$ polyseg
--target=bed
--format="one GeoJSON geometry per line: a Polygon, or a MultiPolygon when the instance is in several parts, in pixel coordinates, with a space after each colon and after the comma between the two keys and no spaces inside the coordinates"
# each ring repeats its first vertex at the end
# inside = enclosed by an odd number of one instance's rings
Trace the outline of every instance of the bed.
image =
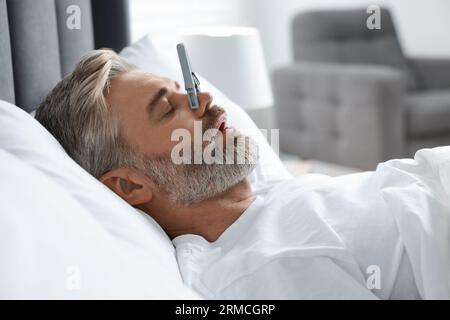
{"type": "MultiPolygon", "coordinates": [[[[111,47],[141,69],[170,77],[182,82],[176,61],[167,61],[157,51],[149,35],[130,45],[127,0],[0,0],[0,262],[0,299],[130,299],[200,299],[204,297],[184,286],[172,243],[167,235],[151,217],[129,205],[75,163],[67,154],[55,138],[30,115],[50,89],[65,75],[70,72],[82,54],[94,48],[111,47]],[[81,11],[81,29],[70,29],[67,24],[74,8],[81,11]]],[[[339,190],[354,188],[357,192],[350,202],[366,201],[364,196],[375,197],[394,214],[412,262],[418,288],[423,298],[448,298],[450,285],[450,247],[448,225],[448,199],[450,192],[450,147],[419,151],[415,159],[395,160],[380,166],[376,174],[364,173],[333,179],[339,190]],[[421,209],[425,206],[435,208],[429,212],[421,209]],[[360,187],[366,181],[367,188],[360,187]]],[[[259,162],[249,178],[255,193],[270,188],[271,184],[291,177],[254,123],[245,112],[199,74],[203,90],[211,92],[215,101],[226,109],[231,126],[246,130],[259,144],[259,162]]]]}

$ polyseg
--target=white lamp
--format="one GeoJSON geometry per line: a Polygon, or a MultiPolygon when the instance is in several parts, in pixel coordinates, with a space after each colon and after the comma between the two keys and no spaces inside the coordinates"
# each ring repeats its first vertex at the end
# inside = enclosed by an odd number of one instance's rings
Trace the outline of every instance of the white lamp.
{"type": "Polygon", "coordinates": [[[273,98],[259,33],[257,29],[249,27],[201,27],[180,30],[181,39],[186,45],[194,73],[198,72],[226,94],[229,98],[242,107],[253,117],[259,127],[270,128],[270,111],[273,104],[273,98]]]}

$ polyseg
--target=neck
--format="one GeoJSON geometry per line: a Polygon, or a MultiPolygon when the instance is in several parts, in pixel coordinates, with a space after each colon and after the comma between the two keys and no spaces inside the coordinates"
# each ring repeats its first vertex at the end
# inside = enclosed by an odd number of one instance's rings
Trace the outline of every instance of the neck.
{"type": "Polygon", "coordinates": [[[255,195],[252,193],[250,183],[247,178],[222,193],[210,199],[184,207],[175,207],[171,205],[164,199],[156,196],[151,202],[141,207],[141,209],[151,215],[161,226],[164,229],[171,239],[184,234],[195,234],[203,237],[210,242],[216,241],[223,232],[232,224],[236,221],[255,199],[255,195]]]}

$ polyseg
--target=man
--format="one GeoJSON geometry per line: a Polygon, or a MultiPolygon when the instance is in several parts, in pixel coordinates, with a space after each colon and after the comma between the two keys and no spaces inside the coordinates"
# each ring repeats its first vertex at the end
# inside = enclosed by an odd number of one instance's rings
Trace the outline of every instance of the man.
{"type": "MultiPolygon", "coordinates": [[[[349,177],[342,183],[325,176],[311,175],[277,184],[264,194],[254,194],[248,178],[256,163],[257,153],[252,140],[227,125],[224,109],[213,104],[211,95],[205,91],[198,94],[200,108],[191,110],[187,96],[175,81],[138,70],[109,50],[96,50],[84,56],[74,71],[59,83],[40,105],[36,117],[59,141],[71,157],[129,204],[147,213],[161,225],[175,245],[180,269],[185,283],[208,298],[350,298],[361,299],[394,298],[416,299],[424,296],[423,284],[418,285],[409,254],[414,254],[404,242],[396,215],[391,212],[388,201],[377,193],[386,181],[371,173],[349,177]],[[178,141],[173,141],[173,132],[181,129],[190,134],[192,148],[180,152],[183,159],[195,156],[196,125],[201,121],[201,134],[213,130],[206,142],[201,142],[200,152],[204,152],[212,143],[221,160],[239,157],[245,161],[238,163],[208,162],[203,159],[198,163],[176,161],[178,141]],[[364,194],[372,188],[374,193],[364,194]]],[[[432,200],[424,206],[439,206],[439,201],[432,200]]]]}

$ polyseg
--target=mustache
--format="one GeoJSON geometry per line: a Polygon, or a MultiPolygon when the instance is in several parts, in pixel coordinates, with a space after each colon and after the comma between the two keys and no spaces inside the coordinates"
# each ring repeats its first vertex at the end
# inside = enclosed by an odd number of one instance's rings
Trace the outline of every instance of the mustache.
{"type": "Polygon", "coordinates": [[[222,116],[225,112],[225,110],[221,107],[217,105],[213,105],[213,106],[207,109],[202,120],[202,129],[205,134],[206,130],[211,129],[216,127],[216,124],[220,116],[222,116]]]}

